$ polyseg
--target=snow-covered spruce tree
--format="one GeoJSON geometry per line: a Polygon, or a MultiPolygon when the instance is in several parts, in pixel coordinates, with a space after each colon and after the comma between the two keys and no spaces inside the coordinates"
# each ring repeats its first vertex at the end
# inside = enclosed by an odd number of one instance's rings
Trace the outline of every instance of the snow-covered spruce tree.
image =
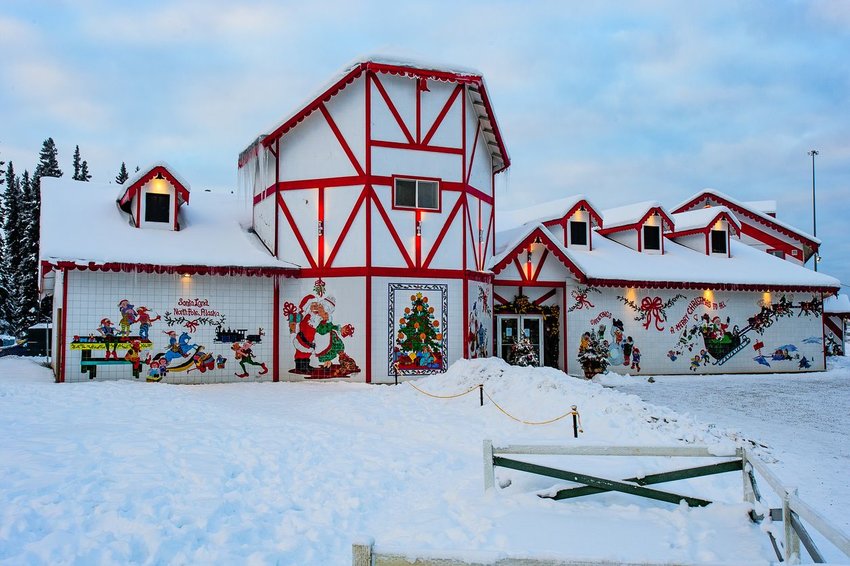
{"type": "Polygon", "coordinates": [[[19,281],[21,248],[20,243],[22,232],[20,220],[21,199],[20,194],[20,183],[15,174],[13,162],[9,162],[5,173],[4,210],[4,216],[2,226],[4,236],[2,258],[0,265],[0,284],[5,294],[5,300],[0,303],[2,310],[0,316],[6,323],[9,332],[14,325],[14,313],[18,310],[16,306],[17,296],[13,291],[18,288],[19,281]]]}
{"type": "MultiPolygon", "coordinates": [[[[4,262],[5,252],[5,205],[4,207],[5,196],[4,191],[0,190],[0,331],[1,332],[5,331],[8,323],[5,315],[6,305],[8,298],[6,287],[3,281],[2,272],[2,267],[4,262]]],[[[0,174],[0,189],[5,185],[5,175],[0,174]]],[[[0,172],[5,162],[0,160],[0,172]]]]}
{"type": "Polygon", "coordinates": [[[38,193],[39,188],[34,179],[30,179],[28,171],[24,171],[20,183],[20,198],[21,202],[20,221],[22,232],[20,243],[21,249],[17,289],[13,290],[19,295],[16,304],[16,311],[13,318],[13,327],[20,333],[37,321],[39,312],[38,285],[39,209],[38,203],[40,199],[38,193]]]}
{"type": "Polygon", "coordinates": [[[125,163],[122,161],[118,174],[115,178],[116,183],[123,184],[129,177],[126,167],[125,163]]]}
{"type": "Polygon", "coordinates": [[[39,179],[42,177],[61,177],[63,174],[59,166],[58,157],[58,151],[55,142],[51,137],[44,141],[40,152],[38,164],[33,175],[33,179],[39,179]]]}
{"type": "Polygon", "coordinates": [[[81,157],[80,152],[79,145],[75,145],[75,150],[73,156],[73,166],[74,172],[72,176],[73,180],[81,180],[80,174],[81,172],[81,157]]]}
{"type": "Polygon", "coordinates": [[[83,159],[81,166],[80,177],[78,180],[86,182],[89,182],[91,178],[91,174],[89,173],[87,161],[83,159]]]}
{"type": "Polygon", "coordinates": [[[539,366],[539,358],[537,350],[528,338],[523,336],[522,338],[511,347],[512,363],[513,365],[522,366],[539,366]]]}

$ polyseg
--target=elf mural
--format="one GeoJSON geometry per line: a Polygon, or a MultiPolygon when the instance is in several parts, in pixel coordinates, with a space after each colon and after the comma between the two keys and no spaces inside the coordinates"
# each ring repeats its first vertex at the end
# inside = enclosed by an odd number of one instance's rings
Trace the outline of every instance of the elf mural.
{"type": "Polygon", "coordinates": [[[447,367],[447,347],[445,339],[447,316],[447,302],[448,286],[439,284],[389,284],[390,330],[389,343],[390,347],[389,374],[425,374],[443,372],[447,367]]]}
{"type": "Polygon", "coordinates": [[[295,368],[289,372],[302,375],[309,379],[343,378],[360,371],[354,359],[345,353],[345,339],[354,335],[354,326],[350,324],[338,325],[333,321],[333,315],[336,309],[336,299],[326,293],[326,284],[321,278],[316,280],[312,293],[304,296],[297,306],[290,302],[285,302],[283,312],[288,317],[289,329],[295,351],[295,368]]]}
{"type": "Polygon", "coordinates": [[[469,316],[468,340],[469,358],[487,357],[489,354],[489,343],[488,332],[492,319],[492,312],[489,300],[489,294],[486,288],[477,284],[477,299],[473,302],[469,316]]]}

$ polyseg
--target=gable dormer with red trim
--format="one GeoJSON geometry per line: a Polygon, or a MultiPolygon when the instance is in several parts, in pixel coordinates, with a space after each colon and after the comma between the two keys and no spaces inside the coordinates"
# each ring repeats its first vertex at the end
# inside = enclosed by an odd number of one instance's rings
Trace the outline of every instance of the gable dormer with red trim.
{"type": "Polygon", "coordinates": [[[179,207],[189,202],[190,186],[171,171],[166,164],[160,163],[142,170],[128,180],[117,201],[119,208],[128,213],[132,224],[138,228],[179,231],[180,227],[178,219],[179,207]]]}
{"type": "Polygon", "coordinates": [[[703,252],[708,256],[731,257],[730,240],[733,235],[740,238],[741,230],[740,222],[730,210],[723,206],[707,208],[672,215],[675,225],[675,231],[666,233],[665,237],[672,239],[679,244],[699,252],[703,252]]]}
{"type": "Polygon", "coordinates": [[[643,253],[664,255],[664,232],[674,231],[674,222],[661,204],[655,201],[647,201],[607,210],[602,213],[603,227],[598,230],[599,234],[637,251],[643,253]]]}
{"type": "Polygon", "coordinates": [[[581,198],[558,219],[546,221],[544,225],[554,233],[561,232],[564,246],[569,249],[585,250],[589,251],[593,250],[592,241],[593,229],[603,227],[602,217],[594,207],[585,199],[581,198]]]}
{"type": "Polygon", "coordinates": [[[802,265],[818,251],[821,242],[816,238],[775,218],[775,213],[765,212],[712,189],[705,189],[673,209],[674,214],[711,207],[723,206],[730,210],[741,223],[741,242],[797,264],[802,265]]]}

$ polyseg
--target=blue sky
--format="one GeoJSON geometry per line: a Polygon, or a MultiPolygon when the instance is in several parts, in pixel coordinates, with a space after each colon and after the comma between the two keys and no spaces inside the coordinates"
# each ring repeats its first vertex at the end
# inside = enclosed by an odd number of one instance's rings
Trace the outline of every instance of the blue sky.
{"type": "Polygon", "coordinates": [[[51,135],[58,142],[62,164],[68,172],[74,145],[78,143],[96,181],[112,181],[122,160],[130,167],[160,160],[169,161],[196,188],[236,186],[236,156],[256,135],[282,118],[346,63],[364,54],[382,53],[478,68],[484,75],[513,164],[500,178],[497,197],[501,209],[582,192],[603,208],[651,198],[672,207],[703,187],[711,187],[743,200],[777,199],[780,218],[811,232],[811,162],[806,151],[817,148],[818,236],[823,240],[821,269],[850,283],[850,239],[845,228],[850,208],[850,2],[839,0],[800,2],[400,2],[287,2],[202,0],[181,2],[13,1],[0,5],[0,159],[15,161],[16,169],[32,168],[42,140],[51,135]]]}

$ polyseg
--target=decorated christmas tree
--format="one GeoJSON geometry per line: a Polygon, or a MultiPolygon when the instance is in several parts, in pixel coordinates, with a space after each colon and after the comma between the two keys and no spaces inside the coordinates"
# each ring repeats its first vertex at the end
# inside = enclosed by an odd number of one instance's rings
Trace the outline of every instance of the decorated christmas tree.
{"type": "Polygon", "coordinates": [[[527,337],[522,337],[519,341],[514,344],[511,349],[512,357],[512,364],[519,366],[539,366],[539,359],[537,350],[527,337]]]}
{"type": "Polygon", "coordinates": [[[590,378],[596,374],[605,372],[609,364],[609,351],[607,342],[603,339],[604,333],[604,326],[597,332],[592,330],[583,334],[581,338],[578,354],[578,359],[584,371],[586,377],[590,378]]]}
{"type": "Polygon", "coordinates": [[[443,337],[439,322],[434,315],[436,309],[428,304],[429,298],[418,291],[415,295],[410,296],[411,303],[410,307],[405,307],[403,316],[399,320],[398,342],[402,357],[400,361],[403,365],[412,366],[429,367],[437,362],[442,350],[442,343],[443,337]],[[409,360],[404,360],[405,355],[409,360]]]}

